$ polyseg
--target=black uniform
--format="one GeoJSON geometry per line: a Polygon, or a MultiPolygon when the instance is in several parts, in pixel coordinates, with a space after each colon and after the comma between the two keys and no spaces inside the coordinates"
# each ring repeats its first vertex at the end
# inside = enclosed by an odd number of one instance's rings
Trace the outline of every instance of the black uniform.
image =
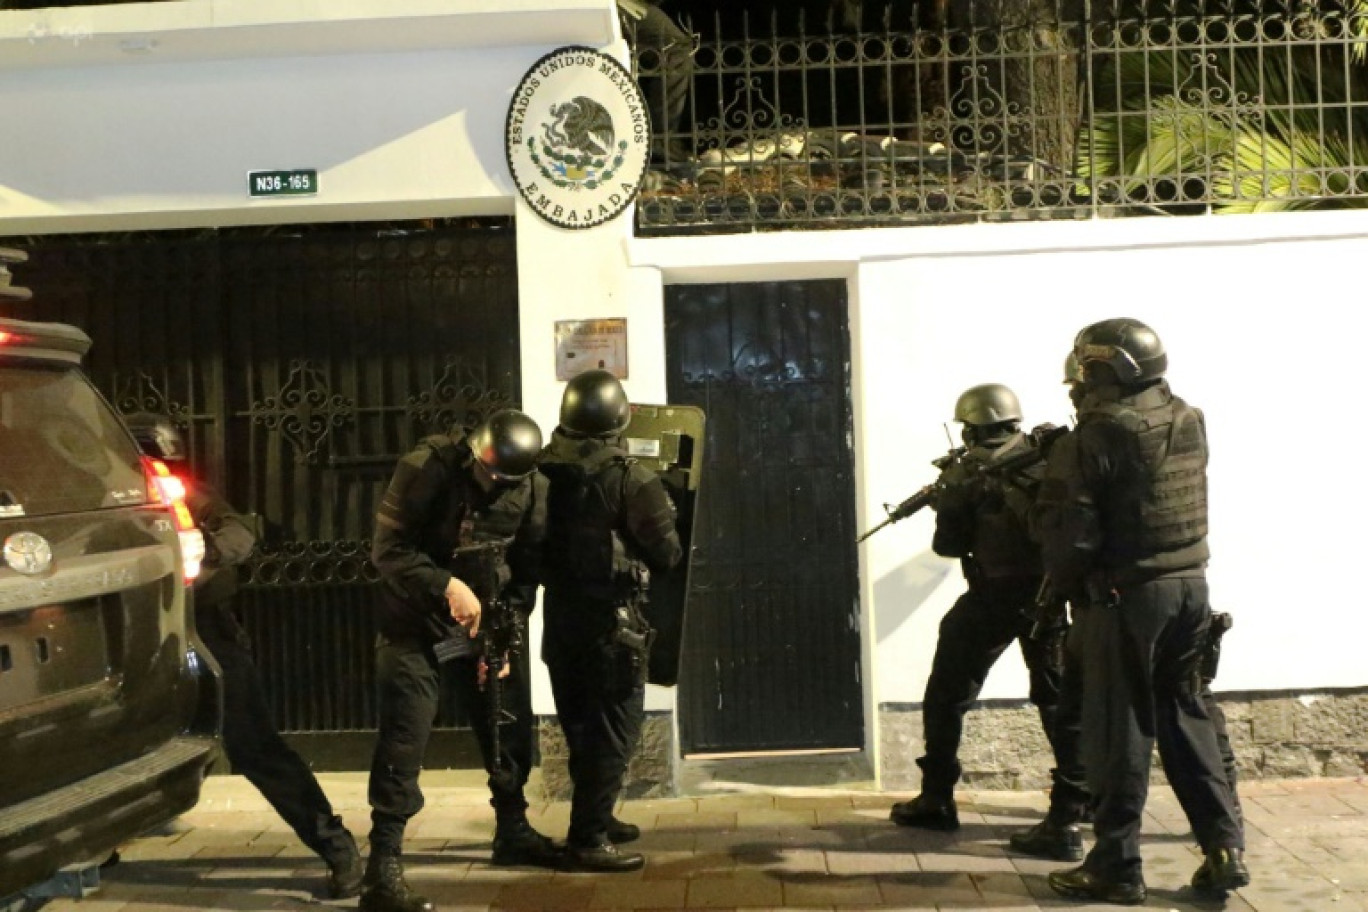
{"type": "MultiPolygon", "coordinates": [[[[371,854],[399,855],[406,822],[424,806],[418,778],[437,709],[442,678],[433,644],[464,632],[451,619],[444,591],[451,578],[452,554],[457,547],[495,539],[508,540],[503,595],[524,617],[534,608],[540,551],[545,531],[546,480],[534,473],[514,483],[484,491],[472,472],[474,458],[463,437],[428,437],[399,462],[377,514],[371,559],[381,574],[376,670],[380,720],[369,786],[372,811],[371,854]]],[[[491,801],[500,827],[524,825],[527,803],[523,792],[533,761],[530,674],[525,656],[512,657],[512,675],[504,681],[504,710],[513,717],[500,731],[503,772],[496,776],[487,706],[478,686],[478,660],[473,654],[445,664],[453,670],[449,680],[470,713],[489,778],[491,801]]],[[[461,578],[484,603],[490,598],[482,580],[461,578]]]]}
{"type": "Polygon", "coordinates": [[[221,667],[224,701],[223,744],[234,771],[248,778],[309,848],[332,865],[342,866],[357,853],[353,838],[334,811],[309,766],[282,739],[272,721],[266,694],[252,655],[250,639],[234,613],[233,600],[238,588],[236,565],[245,562],[255,546],[255,536],[241,516],[213,489],[187,482],[187,506],[205,538],[206,556],[193,588],[196,627],[199,636],[221,667]]]}
{"type": "Polygon", "coordinates": [[[538,465],[550,482],[542,656],[548,666],[559,720],[567,739],[570,773],[574,789],[567,843],[572,847],[588,847],[604,843],[622,781],[642,723],[647,655],[623,642],[642,636],[646,627],[635,602],[648,578],[643,571],[662,572],[676,566],[683,554],[667,494],[657,476],[627,457],[614,438],[577,438],[557,428],[538,465]]]}
{"type": "Polygon", "coordinates": [[[1095,845],[1081,869],[1107,883],[1143,884],[1138,838],[1147,794],[1151,752],[1157,738],[1163,768],[1205,853],[1244,847],[1232,789],[1223,770],[1216,726],[1203,696],[1199,665],[1211,618],[1204,568],[1207,560],[1206,439],[1202,415],[1171,394],[1165,380],[1141,389],[1104,386],[1089,394],[1079,407],[1079,426],[1052,449],[1034,518],[1048,572],[1070,596],[1076,615],[1070,643],[1082,665],[1083,744],[1089,787],[1095,799],[1095,845]]]}
{"type": "Polygon", "coordinates": [[[1076,818],[1086,802],[1077,738],[1058,732],[1055,724],[1062,672],[1047,643],[1032,637],[1034,601],[1042,576],[1038,547],[1029,539],[1027,517],[1043,466],[1038,465],[999,476],[983,476],[979,470],[1016,456],[1035,444],[1025,435],[1017,432],[996,446],[975,445],[941,473],[933,551],[942,556],[960,558],[968,587],[941,621],[932,669],[924,696],[923,719],[926,753],[917,761],[923,772],[922,794],[940,803],[948,803],[962,770],[957,757],[966,713],[978,697],[992,666],[1013,641],[1018,642],[1030,676],[1029,698],[1036,706],[1056,759],[1052,804],[1069,806],[1062,816],[1076,818]]]}

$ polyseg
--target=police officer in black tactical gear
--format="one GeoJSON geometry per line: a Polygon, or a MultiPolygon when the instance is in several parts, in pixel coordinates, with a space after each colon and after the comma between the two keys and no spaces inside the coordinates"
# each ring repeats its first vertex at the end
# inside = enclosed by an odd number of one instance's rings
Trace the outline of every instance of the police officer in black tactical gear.
{"type": "Polygon", "coordinates": [[[1046,639],[1033,637],[1035,599],[1042,577],[1038,548],[1029,538],[1027,518],[1043,466],[1039,464],[997,474],[992,468],[1039,445],[1039,436],[1020,432],[1021,411],[1016,394],[1001,384],[984,384],[963,392],[955,406],[955,420],[962,423],[965,452],[943,468],[934,505],[938,514],[932,549],[943,557],[959,558],[969,588],[944,615],[922,707],[926,754],[917,761],[923,773],[921,794],[893,806],[889,817],[899,825],[953,831],[960,824],[952,791],[963,770],[957,758],[965,715],[978,696],[990,670],[1008,646],[1018,641],[1030,675],[1030,699],[1037,707],[1056,758],[1053,820],[1061,821],[1045,835],[1058,858],[1081,858],[1081,835],[1075,823],[1085,800],[1076,739],[1056,738],[1055,721],[1062,671],[1046,639]]]}
{"type": "Polygon", "coordinates": [[[214,489],[188,476],[188,450],[174,422],[167,416],[145,412],[128,415],[124,420],[144,453],[165,463],[186,487],[185,502],[204,537],[206,551],[200,574],[192,584],[196,633],[221,667],[224,705],[222,740],[233,771],[248,778],[304,843],[328,865],[327,894],[334,899],[356,896],[361,890],[362,861],[354,839],[332,807],[307,763],[282,739],[272,721],[265,689],[253,659],[251,642],[232,605],[238,588],[237,566],[245,562],[256,545],[255,533],[247,522],[214,489]]]}
{"type": "Polygon", "coordinates": [[[1201,661],[1211,620],[1205,571],[1207,559],[1207,445],[1203,415],[1172,393],[1164,379],[1168,357],[1155,331],[1135,319],[1105,320],[1082,329],[1073,344],[1084,388],[1076,429],[1052,449],[1033,517],[1047,571],[1075,607],[1071,638],[1082,668],[1082,738],[1089,788],[1094,798],[1096,844],[1079,867],[1050,874],[1049,883],[1057,892],[1073,898],[1136,905],[1146,898],[1138,840],[1155,740],[1164,769],[1206,858],[1191,880],[1197,892],[1219,897],[1250,882],[1234,790],[1224,770],[1217,728],[1202,693],[1201,661]]]}
{"type": "MultiPolygon", "coordinates": [[[[1231,788],[1237,814],[1241,811],[1235,787],[1237,782],[1237,762],[1228,735],[1225,715],[1211,689],[1219,653],[1219,639],[1224,630],[1214,632],[1205,645],[1200,670],[1200,695],[1216,727],[1223,768],[1231,788]]],[[[1083,810],[1077,802],[1058,803],[1052,794],[1051,811],[1041,823],[1010,836],[1009,843],[1014,850],[1025,854],[1046,858],[1062,858],[1056,850],[1059,844],[1053,833],[1059,826],[1091,821],[1091,810],[1076,820],[1064,815],[1083,810]]],[[[1076,649],[1069,649],[1064,656],[1064,673],[1055,723],[1057,737],[1078,740],[1081,736],[1082,708],[1082,671],[1076,649]]],[[[1069,397],[1076,411],[1081,405],[1087,393],[1077,356],[1070,350],[1065,361],[1063,382],[1069,386],[1069,397]]],[[[1229,627],[1229,616],[1213,615],[1213,621],[1221,617],[1229,627]]]]}
{"type": "Polygon", "coordinates": [[[524,789],[532,763],[533,742],[529,668],[525,656],[510,656],[511,673],[504,691],[506,724],[499,727],[500,757],[493,756],[490,710],[480,693],[483,673],[475,650],[464,648],[479,631],[484,601],[501,595],[524,620],[533,608],[545,530],[546,482],[534,469],[543,438],[535,422],[520,411],[506,409],[494,413],[471,432],[427,437],[399,462],[378,510],[371,558],[380,575],[376,669],[380,727],[368,786],[372,811],[371,850],[360,908],[365,912],[429,912],[433,904],[409,888],[399,862],[405,825],[423,806],[419,775],[444,681],[454,686],[471,717],[486,769],[496,821],[492,860],[494,864],[559,866],[561,852],[527,822],[524,789]],[[453,557],[459,549],[490,541],[508,543],[497,578],[504,584],[501,594],[482,590],[489,585],[453,557]]]}
{"type": "Polygon", "coordinates": [[[567,740],[573,795],[566,850],[572,869],[609,872],[639,869],[645,857],[616,847],[639,836],[638,828],[618,821],[612,814],[642,722],[650,632],[641,609],[650,574],[668,571],[682,559],[682,549],[668,496],[658,476],[632,460],[618,442],[632,415],[622,384],[608,371],[590,370],[570,380],[564,393],[558,426],[538,465],[550,482],[542,654],[548,667],[559,720],[567,740]]]}

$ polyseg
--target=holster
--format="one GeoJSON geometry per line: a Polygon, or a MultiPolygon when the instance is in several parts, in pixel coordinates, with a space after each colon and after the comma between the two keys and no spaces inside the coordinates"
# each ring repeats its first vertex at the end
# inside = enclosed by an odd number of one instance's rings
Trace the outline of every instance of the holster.
{"type": "Polygon", "coordinates": [[[615,610],[615,625],[606,647],[607,654],[605,684],[607,691],[614,695],[625,695],[645,685],[649,662],[650,649],[655,637],[655,632],[646,621],[640,607],[643,598],[638,598],[619,605],[615,610]]]}
{"type": "Polygon", "coordinates": [[[1230,614],[1222,612],[1213,612],[1211,616],[1205,643],[1199,653],[1193,675],[1194,687],[1199,692],[1209,686],[1216,676],[1218,670],[1221,652],[1221,640],[1233,625],[1233,619],[1230,614]]]}

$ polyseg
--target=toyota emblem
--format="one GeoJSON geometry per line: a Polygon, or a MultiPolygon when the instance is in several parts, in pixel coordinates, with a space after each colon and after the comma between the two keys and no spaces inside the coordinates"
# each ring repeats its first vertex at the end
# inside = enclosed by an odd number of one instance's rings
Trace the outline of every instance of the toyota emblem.
{"type": "Polygon", "coordinates": [[[4,558],[9,567],[20,573],[28,575],[37,575],[46,572],[52,564],[52,550],[49,542],[40,535],[30,532],[18,532],[8,537],[4,543],[4,558]]]}

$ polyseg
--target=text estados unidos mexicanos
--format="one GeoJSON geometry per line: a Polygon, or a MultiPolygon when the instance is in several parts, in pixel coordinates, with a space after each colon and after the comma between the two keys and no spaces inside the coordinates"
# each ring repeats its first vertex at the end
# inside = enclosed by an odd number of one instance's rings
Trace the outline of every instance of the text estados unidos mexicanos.
{"type": "Polygon", "coordinates": [[[602,59],[583,54],[558,57],[548,61],[522,84],[514,101],[512,116],[510,121],[508,143],[513,147],[519,147],[524,143],[523,125],[534,94],[553,73],[567,66],[575,65],[593,68],[596,63],[598,72],[608,78],[626,102],[632,123],[632,142],[639,145],[648,142],[648,125],[644,110],[638,102],[640,96],[635,84],[628,73],[614,64],[611,59],[602,59]]]}

